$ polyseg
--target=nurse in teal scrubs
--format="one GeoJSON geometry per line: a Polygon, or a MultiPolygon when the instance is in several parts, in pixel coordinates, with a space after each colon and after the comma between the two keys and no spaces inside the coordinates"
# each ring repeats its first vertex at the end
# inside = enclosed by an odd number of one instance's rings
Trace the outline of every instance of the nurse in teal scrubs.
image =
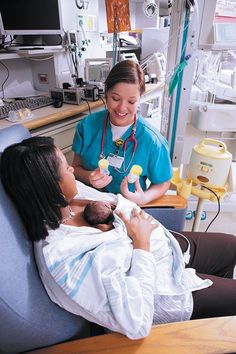
{"type": "Polygon", "coordinates": [[[168,190],[172,173],[172,169],[167,142],[164,137],[137,112],[140,96],[145,92],[145,83],[143,70],[136,62],[129,60],[119,62],[113,67],[108,76],[105,83],[105,92],[107,109],[91,114],[86,117],[78,123],[74,137],[73,144],[74,157],[72,165],[77,179],[98,189],[114,193],[120,193],[130,200],[140,205],[145,204],[163,195],[168,190]],[[133,165],[141,165],[142,171],[140,178],[134,183],[128,183],[127,176],[133,165]],[[97,162],[102,158],[109,160],[109,174],[101,173],[97,162]]]}

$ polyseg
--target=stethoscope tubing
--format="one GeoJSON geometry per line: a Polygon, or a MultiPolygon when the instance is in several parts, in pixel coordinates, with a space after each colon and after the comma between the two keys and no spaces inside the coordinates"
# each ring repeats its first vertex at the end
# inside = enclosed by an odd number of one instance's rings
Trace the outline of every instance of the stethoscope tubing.
{"type": "MultiPolygon", "coordinates": [[[[135,138],[137,122],[136,114],[135,113],[134,120],[134,121],[131,134],[125,141],[123,145],[123,156],[125,161],[125,157],[128,143],[131,142],[133,142],[133,146],[131,158],[127,168],[125,168],[124,166],[123,171],[119,171],[116,167],[116,170],[119,172],[126,172],[130,166],[137,148],[138,143],[136,138],[135,138]]],[[[107,127],[109,119],[109,112],[104,122],[102,134],[101,144],[100,155],[101,158],[105,158],[104,151],[105,139],[107,127]]]]}

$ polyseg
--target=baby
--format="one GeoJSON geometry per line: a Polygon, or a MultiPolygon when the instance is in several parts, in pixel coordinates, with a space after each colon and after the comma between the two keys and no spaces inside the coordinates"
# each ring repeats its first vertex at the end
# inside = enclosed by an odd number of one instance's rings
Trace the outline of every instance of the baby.
{"type": "MultiPolygon", "coordinates": [[[[186,273],[181,274],[181,267],[183,267],[183,262],[187,263],[189,262],[190,250],[189,242],[185,239],[188,244],[187,250],[185,251],[183,261],[181,260],[175,261],[173,254],[177,254],[180,260],[182,252],[176,239],[164,228],[161,226],[153,229],[150,239],[150,251],[160,271],[157,278],[156,276],[154,295],[154,309],[153,324],[158,324],[159,322],[160,314],[164,315],[169,322],[173,322],[178,311],[180,302],[185,301],[185,290],[188,286],[189,278],[185,275],[194,271],[190,268],[184,272],[186,273]],[[168,298],[169,303],[171,301],[172,310],[167,312],[163,309],[162,305],[168,298]],[[170,301],[169,297],[170,291],[178,297],[173,296],[170,301]]],[[[95,227],[102,231],[109,231],[115,235],[114,240],[124,239],[128,236],[124,229],[124,225],[121,219],[115,219],[116,212],[122,211],[122,212],[127,218],[132,216],[132,211],[135,207],[138,210],[136,205],[130,201],[128,201],[122,196],[118,194],[116,205],[106,201],[89,202],[84,211],[84,218],[90,225],[95,227]],[[122,237],[117,237],[116,229],[119,230],[118,233],[122,237]]],[[[154,218],[153,222],[158,223],[154,218]]]]}
{"type": "Polygon", "coordinates": [[[113,225],[114,217],[113,212],[116,206],[116,205],[106,201],[91,201],[91,202],[87,204],[84,210],[84,218],[90,225],[95,227],[101,230],[102,231],[108,231],[114,228],[113,225]]]}

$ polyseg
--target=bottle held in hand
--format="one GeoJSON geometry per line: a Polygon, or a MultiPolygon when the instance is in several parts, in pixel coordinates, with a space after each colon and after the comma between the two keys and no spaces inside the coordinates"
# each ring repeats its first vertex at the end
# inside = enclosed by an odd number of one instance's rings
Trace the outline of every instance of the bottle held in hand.
{"type": "Polygon", "coordinates": [[[133,165],[127,177],[129,183],[133,183],[138,179],[142,172],[142,167],[138,165],[133,165]]]}

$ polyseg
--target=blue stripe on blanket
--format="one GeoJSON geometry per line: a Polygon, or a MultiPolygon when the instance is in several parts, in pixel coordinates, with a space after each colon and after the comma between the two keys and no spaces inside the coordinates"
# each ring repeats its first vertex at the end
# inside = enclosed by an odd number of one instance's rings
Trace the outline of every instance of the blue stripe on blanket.
{"type": "Polygon", "coordinates": [[[71,298],[75,297],[79,289],[91,268],[94,260],[97,254],[103,250],[108,244],[112,244],[117,241],[111,240],[113,241],[107,242],[104,244],[100,244],[97,248],[81,254],[77,256],[67,263],[66,260],[56,261],[55,263],[48,267],[49,270],[56,281],[64,290],[71,298]],[[80,261],[87,256],[87,260],[84,261],[82,270],[80,270],[79,279],[78,278],[78,268],[82,267],[80,261]],[[67,283],[68,277],[70,277],[70,287],[67,283]]]}
{"type": "Polygon", "coordinates": [[[84,255],[84,253],[80,254],[82,255],[77,256],[70,261],[67,267],[65,260],[57,261],[55,263],[48,267],[49,270],[55,279],[58,284],[62,287],[65,285],[68,278],[68,274],[73,271],[73,268],[80,262],[84,255]],[[68,271],[69,268],[69,273],[68,271]]]}
{"type": "Polygon", "coordinates": [[[49,272],[53,273],[54,270],[61,264],[62,264],[63,261],[56,261],[55,263],[49,266],[48,267],[49,272]]]}
{"type": "Polygon", "coordinates": [[[90,253],[88,258],[84,266],[84,268],[80,275],[79,279],[78,280],[75,284],[72,290],[68,295],[72,298],[75,297],[79,289],[85,278],[92,266],[92,264],[98,252],[99,253],[104,247],[104,245],[100,245],[98,248],[91,253],[90,253]]]}
{"type": "MultiPolygon", "coordinates": [[[[63,260],[59,260],[61,261],[57,261],[48,267],[48,270],[52,273],[54,273],[56,269],[57,269],[65,263],[65,261],[63,260]]],[[[76,264],[78,260],[79,262],[83,257],[85,253],[85,252],[80,255],[74,258],[69,264],[70,268],[72,266],[73,268],[74,264],[75,262],[76,264]]]]}

